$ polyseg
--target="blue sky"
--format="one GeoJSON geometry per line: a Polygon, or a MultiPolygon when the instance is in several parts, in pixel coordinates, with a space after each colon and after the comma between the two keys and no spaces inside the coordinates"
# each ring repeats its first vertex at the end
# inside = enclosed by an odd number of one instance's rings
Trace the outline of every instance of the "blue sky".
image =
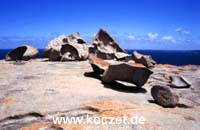
{"type": "Polygon", "coordinates": [[[103,28],[109,32],[118,42],[123,48],[130,49],[145,49],[178,50],[185,50],[200,49],[200,0],[0,0],[0,49],[11,48],[25,44],[31,44],[39,48],[44,48],[47,44],[49,40],[62,34],[70,34],[76,32],[78,32],[90,43],[99,28],[103,28]]]}

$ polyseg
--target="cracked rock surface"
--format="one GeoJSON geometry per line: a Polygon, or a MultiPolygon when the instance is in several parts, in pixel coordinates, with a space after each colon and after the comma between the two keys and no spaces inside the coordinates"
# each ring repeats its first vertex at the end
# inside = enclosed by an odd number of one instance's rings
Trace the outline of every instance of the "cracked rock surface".
{"type": "Polygon", "coordinates": [[[94,73],[88,61],[74,62],[47,62],[46,59],[36,59],[28,61],[18,62],[0,60],[0,129],[3,130],[37,130],[41,129],[46,130],[58,130],[62,129],[67,130],[117,130],[147,130],[152,129],[161,130],[167,130],[171,129],[176,130],[180,129],[191,130],[197,130],[200,126],[200,66],[189,65],[185,66],[162,65],[156,64],[152,71],[154,72],[150,77],[146,84],[141,88],[138,88],[131,84],[117,81],[110,84],[103,84],[98,75],[94,73]],[[53,124],[52,118],[56,116],[75,116],[79,117],[88,115],[101,117],[102,115],[118,117],[125,115],[130,117],[136,114],[142,116],[146,119],[145,125],[97,125],[53,124]],[[150,90],[154,84],[170,84],[170,76],[184,76],[185,79],[191,83],[191,88],[183,89],[170,88],[179,95],[179,101],[177,107],[173,108],[165,108],[156,104],[151,95],[150,90]]]}

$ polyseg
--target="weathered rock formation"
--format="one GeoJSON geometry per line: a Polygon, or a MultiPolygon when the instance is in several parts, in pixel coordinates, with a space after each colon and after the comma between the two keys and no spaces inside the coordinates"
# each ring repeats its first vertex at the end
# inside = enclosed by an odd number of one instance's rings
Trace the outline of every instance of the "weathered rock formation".
{"type": "Polygon", "coordinates": [[[43,56],[47,58],[49,58],[50,61],[69,61],[82,60],[86,60],[88,57],[88,48],[86,44],[86,41],[82,38],[81,37],[79,33],[75,33],[68,36],[62,35],[56,38],[49,42],[45,49],[44,48],[44,52],[43,56]]]}
{"type": "Polygon", "coordinates": [[[141,54],[136,51],[134,51],[132,55],[132,61],[133,59],[136,63],[140,63],[149,68],[154,67],[154,66],[156,63],[152,58],[150,55],[145,55],[141,54]]]}
{"type": "Polygon", "coordinates": [[[132,55],[127,54],[127,52],[122,48],[119,45],[105,30],[101,29],[100,29],[98,33],[96,35],[89,48],[89,52],[90,54],[94,54],[98,57],[105,60],[110,60],[114,59],[120,61],[126,61],[133,60],[137,63],[143,64],[145,66],[149,68],[154,67],[154,66],[156,63],[152,58],[151,56],[147,55],[143,55],[135,51],[134,51],[132,55]]]}
{"type": "Polygon", "coordinates": [[[142,65],[140,64],[135,64],[123,63],[119,63],[121,64],[111,65],[109,66],[107,70],[103,73],[102,80],[104,82],[108,83],[112,82],[116,80],[129,82],[134,84],[139,87],[141,87],[145,84],[149,77],[153,72],[148,69],[142,65]]]}
{"type": "Polygon", "coordinates": [[[175,107],[177,104],[179,100],[179,98],[175,92],[176,91],[172,91],[170,88],[170,87],[165,86],[161,86],[157,85],[158,86],[153,86],[153,88],[151,90],[151,94],[155,101],[160,105],[166,107],[175,107]]]}
{"type": "Polygon", "coordinates": [[[25,46],[21,46],[16,48],[11,51],[6,55],[5,60],[10,61],[24,60],[26,61],[31,59],[36,58],[39,52],[38,49],[32,46],[28,45],[23,45],[25,46]]]}
{"type": "MultiPolygon", "coordinates": [[[[116,53],[120,52],[126,54],[126,51],[120,47],[118,43],[104,30],[102,29],[100,29],[98,33],[96,35],[89,48],[89,53],[93,53],[97,55],[97,57],[101,58],[102,59],[106,59],[108,60],[116,58],[116,53]]],[[[120,58],[122,58],[121,55],[120,58]]],[[[118,55],[117,56],[118,58],[118,55]]]]}
{"type": "Polygon", "coordinates": [[[143,86],[145,84],[149,77],[153,72],[141,64],[131,63],[125,63],[119,62],[114,64],[110,64],[110,63],[103,60],[93,55],[93,56],[90,57],[90,63],[94,71],[95,72],[99,74],[103,74],[102,77],[102,81],[106,83],[109,83],[117,80],[122,81],[124,81],[132,83],[139,87],[143,86]]]}

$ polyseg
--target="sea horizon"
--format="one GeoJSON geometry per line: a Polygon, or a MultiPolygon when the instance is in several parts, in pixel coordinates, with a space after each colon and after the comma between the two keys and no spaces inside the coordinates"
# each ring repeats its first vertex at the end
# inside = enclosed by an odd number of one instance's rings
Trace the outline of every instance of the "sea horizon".
{"type": "MultiPolygon", "coordinates": [[[[179,65],[177,66],[184,65],[190,65],[188,64],[196,65],[200,65],[200,50],[156,50],[138,49],[124,49],[126,50],[128,54],[130,54],[134,51],[137,51],[143,54],[147,55],[151,55],[154,60],[159,64],[166,64],[179,65]]],[[[8,52],[12,50],[13,49],[0,49],[0,60],[3,60],[8,52]]],[[[42,58],[43,56],[43,50],[45,49],[39,49],[39,53],[37,57],[38,58],[42,58]]]]}

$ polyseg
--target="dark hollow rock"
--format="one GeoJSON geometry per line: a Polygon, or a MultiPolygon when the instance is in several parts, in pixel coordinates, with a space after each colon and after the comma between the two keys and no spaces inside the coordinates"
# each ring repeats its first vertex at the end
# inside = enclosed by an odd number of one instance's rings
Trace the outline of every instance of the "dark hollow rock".
{"type": "Polygon", "coordinates": [[[171,84],[170,86],[174,88],[188,88],[192,85],[189,83],[187,82],[189,81],[184,80],[186,79],[180,76],[170,76],[171,84]]]}
{"type": "Polygon", "coordinates": [[[23,45],[25,46],[21,46],[16,48],[11,51],[6,55],[5,60],[10,61],[25,60],[25,61],[36,58],[39,52],[38,49],[32,46],[28,45],[23,45]]]}
{"type": "Polygon", "coordinates": [[[156,63],[152,58],[150,55],[145,55],[141,54],[136,51],[134,51],[132,55],[132,60],[133,60],[137,63],[143,64],[145,66],[149,68],[154,67],[154,66],[156,63]]]}
{"type": "Polygon", "coordinates": [[[48,50],[48,55],[49,61],[59,61],[61,59],[60,50],[59,48],[50,48],[52,49],[48,50]]]}
{"type": "Polygon", "coordinates": [[[78,51],[75,49],[77,48],[75,48],[69,44],[64,44],[66,45],[62,45],[61,50],[61,54],[62,56],[61,61],[69,61],[80,60],[80,59],[78,55],[78,51]]]}
{"type": "Polygon", "coordinates": [[[166,86],[154,85],[156,86],[153,86],[151,90],[151,94],[154,100],[160,105],[164,107],[175,107],[177,104],[179,100],[179,98],[175,92],[170,89],[170,87],[166,86]]]}

